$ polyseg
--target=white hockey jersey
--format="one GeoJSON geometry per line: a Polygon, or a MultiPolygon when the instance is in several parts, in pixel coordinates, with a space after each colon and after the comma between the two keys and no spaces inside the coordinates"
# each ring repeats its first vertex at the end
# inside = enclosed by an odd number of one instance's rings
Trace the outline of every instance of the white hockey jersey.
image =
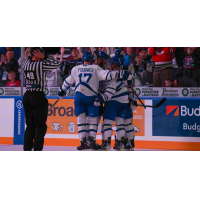
{"type": "Polygon", "coordinates": [[[105,103],[107,101],[117,101],[121,103],[129,103],[128,95],[128,91],[127,87],[123,81],[118,79],[118,80],[107,81],[106,86],[106,92],[103,94],[101,94],[104,99],[105,103]]]}
{"type": "MultiPolygon", "coordinates": [[[[125,86],[127,87],[128,92],[128,96],[130,100],[135,100],[135,96],[132,90],[129,86],[127,81],[123,81],[125,86]]],[[[134,83],[132,78],[131,83],[132,81],[131,87],[133,88],[134,87],[134,83]]]]}
{"type": "Polygon", "coordinates": [[[98,95],[99,83],[100,81],[105,80],[111,80],[116,79],[119,72],[117,71],[102,70],[98,65],[92,64],[91,65],[87,64],[82,64],[84,65],[79,65],[74,67],[71,72],[71,75],[65,79],[64,83],[63,84],[62,89],[65,90],[69,88],[71,84],[76,83],[75,92],[80,92],[87,96],[91,96],[98,95]]]}

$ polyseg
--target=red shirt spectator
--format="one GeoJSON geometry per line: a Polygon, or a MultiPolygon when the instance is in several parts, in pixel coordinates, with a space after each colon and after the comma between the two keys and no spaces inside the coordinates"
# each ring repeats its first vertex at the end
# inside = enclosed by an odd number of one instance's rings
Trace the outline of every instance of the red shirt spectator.
{"type": "Polygon", "coordinates": [[[71,55],[72,56],[68,56],[66,59],[66,62],[75,58],[71,55]]]}
{"type": "Polygon", "coordinates": [[[21,87],[21,85],[20,81],[16,80],[14,82],[8,81],[6,85],[6,87],[21,87]]]}
{"type": "Polygon", "coordinates": [[[165,84],[165,80],[170,80],[172,79],[173,63],[175,48],[176,47],[150,47],[148,51],[149,51],[149,54],[151,54],[153,59],[155,63],[155,68],[153,74],[153,86],[156,87],[163,87],[165,84]]]}
{"type": "Polygon", "coordinates": [[[155,62],[155,65],[158,66],[165,64],[170,64],[171,62],[171,65],[174,57],[173,53],[175,52],[175,47],[168,47],[158,48],[156,49],[152,47],[150,47],[149,50],[149,54],[153,55],[152,56],[152,58],[155,62]]]}
{"type": "Polygon", "coordinates": [[[15,79],[16,76],[14,71],[9,71],[8,74],[8,79],[11,80],[7,82],[6,87],[21,87],[21,85],[20,81],[16,80],[15,79]]]}

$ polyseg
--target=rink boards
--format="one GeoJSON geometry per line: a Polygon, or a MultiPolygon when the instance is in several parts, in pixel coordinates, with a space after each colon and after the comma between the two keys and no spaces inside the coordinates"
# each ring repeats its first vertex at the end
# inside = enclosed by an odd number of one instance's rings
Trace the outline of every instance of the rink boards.
{"type": "MultiPolygon", "coordinates": [[[[199,98],[181,98],[169,97],[165,103],[158,108],[149,108],[145,109],[142,107],[137,107],[136,111],[133,114],[133,125],[135,129],[135,142],[136,148],[153,149],[187,150],[200,150],[200,113],[199,98]]],[[[45,137],[45,145],[60,146],[78,146],[79,144],[77,122],[74,112],[74,97],[67,97],[57,103],[55,107],[48,113],[47,127],[47,133],[45,137]]],[[[0,97],[0,144],[23,144],[23,140],[25,127],[24,111],[22,103],[22,97],[0,97]]],[[[142,101],[147,105],[155,105],[163,98],[146,99],[142,101]]],[[[97,142],[101,143],[101,122],[99,123],[97,137],[97,142]]],[[[48,97],[49,104],[53,104],[56,100],[57,97],[48,97]]],[[[114,142],[114,137],[116,128],[113,124],[113,136],[112,145],[114,142]]]]}

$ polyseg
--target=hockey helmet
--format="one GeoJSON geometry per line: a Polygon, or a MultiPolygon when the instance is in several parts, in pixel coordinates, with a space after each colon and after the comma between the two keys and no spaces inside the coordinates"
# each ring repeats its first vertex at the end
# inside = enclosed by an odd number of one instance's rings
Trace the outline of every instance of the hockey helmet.
{"type": "Polygon", "coordinates": [[[106,60],[110,58],[109,57],[107,53],[103,51],[101,51],[97,53],[99,54],[99,55],[102,60],[106,60]]]}
{"type": "Polygon", "coordinates": [[[112,60],[110,59],[108,60],[108,64],[110,65],[114,64],[112,63],[114,62],[115,65],[119,67],[121,66],[121,62],[119,58],[115,56],[112,58],[112,60]],[[112,61],[113,60],[113,62],[112,61]]]}
{"type": "Polygon", "coordinates": [[[120,55],[124,56],[124,54],[123,50],[119,49],[116,49],[115,51],[115,55],[120,55]]]}
{"type": "Polygon", "coordinates": [[[115,52],[115,56],[119,58],[122,64],[123,64],[125,60],[124,55],[125,55],[123,51],[120,49],[116,49],[115,52]]]}
{"type": "Polygon", "coordinates": [[[93,59],[93,55],[92,52],[86,51],[85,51],[82,56],[82,60],[88,62],[92,61],[90,60],[93,59]]]}

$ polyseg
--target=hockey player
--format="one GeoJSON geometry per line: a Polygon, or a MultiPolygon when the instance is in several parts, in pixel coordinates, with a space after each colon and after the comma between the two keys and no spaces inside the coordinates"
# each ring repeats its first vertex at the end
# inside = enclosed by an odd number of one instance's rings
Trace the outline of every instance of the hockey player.
{"type": "MultiPolygon", "coordinates": [[[[125,126],[126,135],[125,140],[125,149],[128,150],[134,150],[134,132],[135,134],[134,128],[132,123],[133,113],[136,109],[137,105],[137,102],[135,100],[134,95],[130,87],[126,88],[128,89],[129,103],[126,113],[124,122],[125,126]]],[[[133,82],[134,81],[130,80],[128,81],[127,82],[127,86],[131,85],[133,88],[133,82]]]]}
{"type": "MultiPolygon", "coordinates": [[[[106,69],[107,62],[109,57],[104,51],[99,51],[97,57],[97,61],[96,59],[95,64],[98,64],[99,67],[104,70],[106,69]]],[[[101,94],[105,92],[106,88],[106,80],[103,80],[99,82],[99,85],[98,94],[101,94]]],[[[97,123],[98,125],[101,119],[102,114],[103,116],[103,106],[102,104],[99,108],[99,115],[97,119],[97,123]]],[[[93,148],[91,146],[93,138],[92,138],[87,135],[87,139],[88,149],[89,149],[93,148]]],[[[101,149],[101,146],[97,143],[95,143],[94,149],[97,150],[101,149]]],[[[86,128],[88,132],[89,130],[88,121],[88,117],[87,116],[86,123],[86,128]]],[[[102,130],[100,131],[103,131],[103,127],[102,130]]]]}
{"type": "MultiPolygon", "coordinates": [[[[114,120],[117,128],[118,142],[116,148],[118,150],[124,150],[125,129],[124,124],[124,120],[126,113],[128,105],[128,92],[127,88],[124,84],[122,79],[118,79],[116,80],[108,81],[106,85],[106,92],[103,94],[97,96],[95,100],[95,105],[98,106],[106,102],[106,105],[103,117],[104,118],[103,122],[103,126],[104,130],[102,134],[102,139],[103,143],[102,146],[102,150],[110,150],[111,148],[112,125],[114,120]]],[[[108,62],[110,66],[110,70],[115,71],[117,70],[116,66],[120,67],[121,66],[121,62],[118,57],[113,57],[112,60],[110,58],[108,62]],[[113,59],[114,65],[112,62],[113,59]]]]}
{"type": "MultiPolygon", "coordinates": [[[[124,121],[125,130],[126,132],[124,141],[125,149],[128,150],[134,150],[134,128],[132,123],[133,113],[135,110],[137,106],[137,102],[135,100],[134,95],[131,88],[128,86],[134,86],[134,83],[133,78],[132,80],[124,81],[124,83],[127,87],[129,100],[129,104],[127,109],[124,121]]],[[[123,67],[123,70],[127,70],[132,73],[133,73],[131,69],[133,69],[130,65],[130,56],[128,55],[125,56],[124,52],[120,49],[116,49],[115,52],[115,56],[120,59],[121,62],[123,67]]],[[[116,136],[114,149],[119,145],[118,137],[116,136]]],[[[117,131],[116,134],[117,136],[117,131]]]]}
{"type": "Polygon", "coordinates": [[[108,54],[107,53],[103,51],[99,51],[98,54],[98,58],[95,62],[95,64],[96,64],[102,68],[100,69],[106,69],[107,62],[109,58],[108,54]]]}
{"type": "Polygon", "coordinates": [[[99,115],[99,107],[94,106],[94,101],[98,92],[99,85],[99,81],[104,80],[110,80],[114,79],[118,77],[123,77],[123,74],[116,71],[101,70],[99,66],[92,64],[93,55],[91,52],[85,51],[82,57],[84,64],[82,65],[76,66],[73,68],[70,76],[66,78],[58,94],[60,98],[65,97],[65,90],[69,89],[70,84],[76,83],[75,92],[75,115],[77,116],[78,126],[79,137],[81,144],[77,149],[79,150],[83,150],[87,149],[86,137],[87,133],[86,126],[86,116],[88,116],[89,132],[89,137],[93,138],[90,145],[94,148],[96,139],[96,135],[98,126],[97,122],[97,118],[99,115]]]}
{"type": "MultiPolygon", "coordinates": [[[[128,81],[127,82],[129,97],[129,105],[126,113],[125,120],[126,140],[125,138],[125,149],[130,150],[134,150],[135,145],[134,142],[134,133],[135,133],[132,122],[133,114],[133,112],[136,110],[137,104],[136,100],[135,102],[134,94],[132,90],[129,86],[133,87],[134,86],[134,82],[133,79],[128,81]]],[[[129,72],[133,73],[130,66],[130,56],[127,54],[124,61],[123,69],[125,69],[129,70],[129,72]]]]}

